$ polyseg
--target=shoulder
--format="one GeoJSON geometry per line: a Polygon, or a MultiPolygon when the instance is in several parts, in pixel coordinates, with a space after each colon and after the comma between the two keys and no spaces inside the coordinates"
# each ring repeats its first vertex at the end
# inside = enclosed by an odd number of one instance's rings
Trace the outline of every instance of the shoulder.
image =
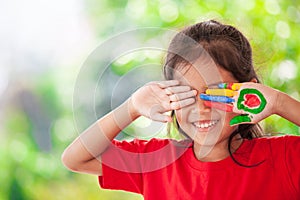
{"type": "Polygon", "coordinates": [[[247,151],[257,152],[269,154],[284,154],[287,149],[296,148],[300,150],[300,138],[299,136],[291,135],[283,135],[279,136],[269,136],[256,138],[249,140],[245,140],[244,147],[247,151]]]}
{"type": "Polygon", "coordinates": [[[280,145],[285,145],[287,143],[294,142],[299,143],[300,141],[300,136],[292,135],[282,135],[278,136],[262,137],[253,139],[253,143],[254,142],[258,144],[263,144],[280,145]]]}
{"type": "Polygon", "coordinates": [[[253,149],[258,151],[267,153],[268,151],[271,155],[275,156],[276,155],[277,157],[281,155],[284,156],[289,152],[300,152],[300,136],[290,135],[283,135],[281,136],[275,136],[256,138],[249,141],[248,142],[252,145],[250,145],[253,149]]]}

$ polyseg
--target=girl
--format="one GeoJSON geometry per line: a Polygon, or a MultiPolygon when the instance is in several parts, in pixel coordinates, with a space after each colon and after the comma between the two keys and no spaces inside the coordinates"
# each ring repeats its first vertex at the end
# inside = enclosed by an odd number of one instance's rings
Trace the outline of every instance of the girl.
{"type": "Polygon", "coordinates": [[[117,108],[93,124],[76,139],[63,153],[62,160],[66,167],[73,171],[98,175],[101,187],[111,189],[118,189],[142,194],[145,199],[285,199],[300,199],[300,137],[293,136],[265,137],[257,123],[272,114],[276,114],[300,126],[300,102],[281,92],[260,84],[253,67],[251,48],[246,38],[234,27],[211,20],[188,27],[175,36],[171,42],[164,67],[165,81],[149,83],[137,90],[130,98],[117,108]],[[141,115],[157,121],[172,123],[186,139],[179,141],[168,139],[152,139],[147,141],[136,139],[130,142],[113,140],[117,134],[124,128],[141,115]],[[164,113],[171,111],[170,117],[164,113]]]}

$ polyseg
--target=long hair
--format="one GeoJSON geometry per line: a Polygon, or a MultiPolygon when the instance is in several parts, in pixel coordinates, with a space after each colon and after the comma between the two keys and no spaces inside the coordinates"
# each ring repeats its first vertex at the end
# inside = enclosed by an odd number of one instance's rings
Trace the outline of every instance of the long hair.
{"type": "MultiPolygon", "coordinates": [[[[253,65],[252,54],[252,49],[246,37],[241,32],[231,25],[225,25],[214,20],[208,20],[210,21],[201,22],[186,28],[177,34],[172,40],[169,46],[168,52],[164,66],[164,75],[166,80],[170,80],[174,78],[174,72],[177,67],[189,67],[189,63],[196,60],[203,52],[203,50],[211,57],[217,66],[219,66],[228,71],[232,74],[234,78],[240,82],[246,82],[250,81],[254,78],[259,82],[260,82],[253,65]],[[187,42],[187,37],[193,39],[194,43],[187,42]]],[[[245,166],[234,158],[231,151],[231,144],[235,135],[239,134],[244,139],[251,139],[263,136],[261,127],[257,124],[243,124],[239,125],[237,129],[231,133],[228,143],[228,150],[233,160],[238,164],[242,166],[245,166]]],[[[170,113],[173,118],[173,126],[184,136],[188,137],[180,127],[176,119],[174,111],[170,113]]]]}

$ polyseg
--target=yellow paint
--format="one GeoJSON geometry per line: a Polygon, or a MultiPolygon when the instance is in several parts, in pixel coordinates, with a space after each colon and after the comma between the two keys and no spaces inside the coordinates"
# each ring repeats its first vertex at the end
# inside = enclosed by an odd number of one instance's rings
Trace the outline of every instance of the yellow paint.
{"type": "Polygon", "coordinates": [[[219,96],[225,96],[232,97],[237,94],[237,92],[229,89],[207,89],[206,92],[206,94],[210,95],[219,96]]]}
{"type": "Polygon", "coordinates": [[[233,91],[234,90],[235,91],[240,89],[242,85],[242,83],[233,83],[231,87],[233,91]]]}

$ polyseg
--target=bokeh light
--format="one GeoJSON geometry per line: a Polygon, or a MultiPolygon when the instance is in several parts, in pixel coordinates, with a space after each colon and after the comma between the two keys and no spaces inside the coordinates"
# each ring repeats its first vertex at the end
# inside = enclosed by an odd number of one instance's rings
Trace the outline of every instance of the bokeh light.
{"type": "MultiPolygon", "coordinates": [[[[254,61],[265,84],[287,93],[299,100],[300,70],[300,2],[292,0],[281,1],[275,0],[234,0],[228,1],[218,0],[188,1],[166,0],[127,0],[121,1],[101,0],[71,0],[61,1],[57,0],[47,1],[32,0],[26,1],[12,0],[0,2],[0,22],[1,26],[0,37],[0,134],[0,199],[37,199],[53,200],[60,199],[121,199],[126,200],[143,199],[140,195],[119,191],[104,190],[99,188],[96,176],[77,174],[70,172],[61,164],[60,157],[63,151],[78,135],[73,116],[73,95],[76,79],[83,63],[93,50],[110,38],[122,32],[142,27],[157,27],[165,29],[179,30],[186,26],[201,20],[214,19],[237,26],[249,39],[254,50],[254,61]]],[[[138,81],[142,73],[133,73],[132,69],[146,70],[150,76],[145,76],[145,80],[152,79],[156,74],[145,69],[149,67],[159,71],[165,52],[146,49],[120,56],[109,67],[109,77],[105,81],[105,85],[98,88],[95,104],[97,104],[97,116],[101,117],[111,109],[111,99],[107,92],[113,89],[118,92],[118,88],[109,88],[125,75],[138,81]]],[[[131,139],[135,137],[146,139],[153,137],[166,137],[164,124],[152,122],[145,118],[140,118],[119,135],[118,139],[131,139]]],[[[268,118],[262,123],[266,133],[284,133],[300,135],[299,127],[275,115],[268,118]]],[[[141,42],[169,44],[170,37],[166,36],[161,40],[156,40],[150,35],[145,34],[142,38],[131,38],[141,42]]],[[[91,72],[92,77],[85,82],[86,87],[102,84],[96,82],[99,71],[91,72]]],[[[125,42],[118,45],[112,55],[118,55],[118,50],[127,46],[125,42]]],[[[112,100],[115,107],[123,99],[117,98],[112,100]]],[[[78,101],[85,103],[90,101],[83,95],[78,101]]],[[[86,116],[77,116],[84,122],[86,116]]],[[[92,65],[102,66],[91,61],[92,65]]],[[[132,82],[137,85],[143,82],[132,82]]],[[[124,91],[127,96],[130,91],[124,91]]]]}

